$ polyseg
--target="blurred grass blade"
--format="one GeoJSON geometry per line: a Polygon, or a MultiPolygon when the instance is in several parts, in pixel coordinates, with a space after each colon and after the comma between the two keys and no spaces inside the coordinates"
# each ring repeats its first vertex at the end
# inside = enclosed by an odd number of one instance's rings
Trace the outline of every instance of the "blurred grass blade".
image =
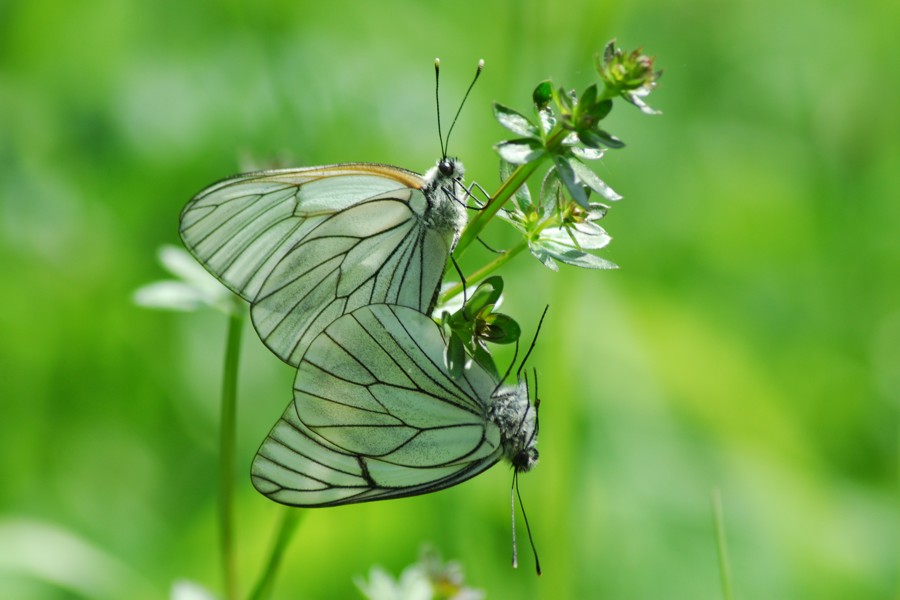
{"type": "Polygon", "coordinates": [[[302,516],[305,512],[292,507],[285,507],[277,535],[264,571],[249,597],[250,600],[263,600],[270,597],[277,572],[286,549],[302,516]]]}
{"type": "Polygon", "coordinates": [[[713,511],[713,517],[721,581],[724,600],[734,600],[732,589],[730,570],[727,551],[725,529],[721,497],[721,493],[718,488],[714,488],[711,493],[711,499],[713,511]]]}

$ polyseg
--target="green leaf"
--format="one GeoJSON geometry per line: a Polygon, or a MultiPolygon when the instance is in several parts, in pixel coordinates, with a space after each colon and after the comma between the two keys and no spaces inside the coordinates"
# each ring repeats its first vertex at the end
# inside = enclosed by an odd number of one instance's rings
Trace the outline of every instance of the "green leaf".
{"type": "Polygon", "coordinates": [[[609,114],[613,107],[613,103],[611,99],[606,99],[591,105],[589,111],[590,115],[595,121],[599,121],[605,118],[609,114]]]}
{"type": "Polygon", "coordinates": [[[516,170],[517,166],[501,158],[499,162],[499,175],[501,181],[505,181],[510,178],[512,174],[516,170]]]}
{"type": "Polygon", "coordinates": [[[625,146],[624,142],[604,131],[600,129],[595,128],[579,131],[579,138],[581,142],[587,146],[593,148],[599,148],[602,146],[613,148],[621,148],[625,146]]]}
{"type": "Polygon", "coordinates": [[[583,268],[600,269],[612,269],[619,268],[615,264],[607,260],[591,254],[547,240],[540,240],[536,244],[547,256],[558,261],[569,265],[583,268]]]}
{"type": "Polygon", "coordinates": [[[593,223],[584,222],[558,228],[546,229],[540,234],[540,241],[548,241],[565,246],[570,246],[578,250],[598,250],[608,245],[611,239],[604,229],[593,223]]]}
{"type": "Polygon", "coordinates": [[[500,124],[516,134],[525,137],[539,137],[539,132],[537,128],[527,117],[516,111],[499,103],[494,102],[493,107],[494,116],[500,124]]]}
{"type": "Polygon", "coordinates": [[[579,102],[579,107],[583,110],[591,111],[596,101],[598,89],[596,84],[592,84],[583,92],[579,102]]]}
{"type": "MultiPolygon", "coordinates": [[[[638,108],[639,108],[642,113],[649,115],[657,115],[662,114],[662,111],[654,109],[644,102],[642,97],[648,94],[640,94],[635,91],[624,95],[625,99],[638,108]]],[[[647,93],[649,93],[648,89],[647,93]]]]}
{"type": "Polygon", "coordinates": [[[559,268],[552,256],[539,244],[529,244],[529,249],[534,257],[538,259],[545,266],[554,272],[558,272],[559,268]]]}
{"type": "Polygon", "coordinates": [[[540,120],[541,127],[544,133],[547,134],[553,130],[557,122],[557,118],[549,108],[547,108],[542,110],[538,111],[538,117],[540,120]]]}
{"type": "Polygon", "coordinates": [[[463,372],[463,368],[466,360],[466,355],[464,345],[462,339],[453,332],[450,337],[445,356],[448,369],[452,377],[457,378],[461,376],[463,372]]]}
{"type": "MultiPolygon", "coordinates": [[[[608,185],[599,178],[592,170],[576,159],[572,159],[568,161],[572,168],[577,179],[582,183],[606,199],[612,201],[620,200],[622,197],[618,194],[608,185]]],[[[586,208],[591,208],[585,204],[579,203],[586,208]]]]}
{"type": "Polygon", "coordinates": [[[571,94],[561,87],[554,92],[554,99],[561,110],[565,113],[571,113],[574,107],[575,102],[571,94]]]}
{"type": "Polygon", "coordinates": [[[541,190],[541,218],[547,218],[556,211],[557,207],[562,206],[562,184],[556,169],[554,168],[548,170],[542,181],[541,190]]]}
{"type": "Polygon", "coordinates": [[[606,148],[602,148],[590,147],[584,148],[576,146],[571,147],[572,154],[582,160],[597,160],[603,157],[606,151],[606,148]]]}
{"type": "Polygon", "coordinates": [[[615,56],[615,37],[608,42],[604,48],[602,56],[602,62],[599,54],[596,56],[597,70],[602,72],[603,65],[612,61],[615,56]]]}
{"type": "Polygon", "coordinates": [[[552,84],[549,79],[538,84],[535,88],[532,95],[533,102],[537,110],[541,111],[545,109],[552,99],[553,93],[552,84]]]}
{"type": "Polygon", "coordinates": [[[573,163],[581,164],[573,159],[571,161],[567,158],[558,155],[554,157],[554,163],[559,177],[574,201],[583,207],[588,208],[588,195],[583,186],[578,182],[573,167],[573,163]]]}
{"type": "Polygon", "coordinates": [[[535,161],[543,155],[545,151],[541,143],[533,139],[527,138],[502,142],[494,146],[495,151],[506,161],[517,165],[535,161]]]}
{"type": "Polygon", "coordinates": [[[496,275],[487,278],[478,285],[471,298],[465,305],[463,309],[464,316],[469,320],[473,320],[476,316],[480,314],[485,307],[495,304],[499,299],[502,293],[503,287],[503,281],[501,277],[496,275]]]}
{"type": "Polygon", "coordinates": [[[601,129],[593,130],[600,138],[605,146],[612,148],[623,148],[626,144],[618,138],[601,129]]]}
{"type": "Polygon", "coordinates": [[[479,344],[474,349],[474,360],[496,379],[500,377],[496,366],[492,357],[485,347],[479,344]]]}
{"type": "MultiPolygon", "coordinates": [[[[522,214],[527,213],[533,209],[533,204],[527,182],[523,182],[514,193],[514,203],[522,214]]],[[[513,164],[501,158],[500,163],[500,177],[501,181],[505,181],[509,179],[517,167],[513,164]]]]}
{"type": "Polygon", "coordinates": [[[499,313],[491,315],[488,321],[487,331],[480,336],[488,342],[499,344],[508,344],[513,343],[518,340],[521,334],[521,329],[517,322],[511,317],[504,314],[499,313]]]}

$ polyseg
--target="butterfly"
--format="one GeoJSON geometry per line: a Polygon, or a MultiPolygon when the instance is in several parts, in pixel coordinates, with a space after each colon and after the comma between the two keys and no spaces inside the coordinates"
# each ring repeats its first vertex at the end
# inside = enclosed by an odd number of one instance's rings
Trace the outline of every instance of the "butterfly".
{"type": "MultiPolygon", "coordinates": [[[[530,404],[527,380],[506,386],[475,361],[469,361],[458,376],[452,376],[445,360],[446,343],[437,324],[426,315],[405,306],[378,304],[364,306],[333,321],[312,343],[300,362],[294,384],[294,398],[257,451],[251,467],[251,481],[257,490],[276,502],[296,507],[325,507],[412,496],[438,491],[470,479],[505,458],[514,467],[514,488],[517,492],[517,474],[531,470],[537,462],[538,400],[530,404]]],[[[517,565],[513,530],[513,565],[517,565]]]]}
{"type": "Polygon", "coordinates": [[[278,502],[293,506],[322,507],[417,495],[437,491],[466,481],[505,458],[521,473],[530,470],[538,460],[536,408],[530,404],[526,382],[506,386],[472,360],[458,378],[451,375],[444,359],[446,345],[436,322],[421,313],[404,306],[379,304],[362,307],[334,321],[315,339],[300,362],[294,384],[294,398],[258,450],[251,468],[251,481],[260,492],[278,502]]]}
{"type": "MultiPolygon", "coordinates": [[[[256,331],[267,347],[289,365],[297,366],[307,347],[326,326],[342,315],[369,304],[384,303],[406,306],[429,315],[433,310],[447,262],[467,220],[466,201],[470,194],[463,185],[464,167],[458,159],[446,156],[453,119],[446,141],[441,137],[439,109],[437,126],[443,157],[423,175],[398,167],[374,163],[353,163],[253,172],[225,179],[204,189],[188,202],[180,216],[180,235],[186,247],[203,266],[223,284],[251,304],[251,317],[256,331]]],[[[481,60],[463,102],[483,69],[481,60]]],[[[440,63],[435,61],[436,80],[440,63]]]]}
{"type": "Polygon", "coordinates": [[[451,250],[466,222],[465,197],[461,183],[464,171],[461,161],[444,157],[423,176],[391,165],[358,163],[253,172],[225,179],[199,192],[181,213],[180,234],[186,247],[206,269],[236,294],[250,302],[253,324],[265,345],[284,361],[295,366],[316,335],[339,316],[371,303],[392,303],[431,313],[451,250]]]}

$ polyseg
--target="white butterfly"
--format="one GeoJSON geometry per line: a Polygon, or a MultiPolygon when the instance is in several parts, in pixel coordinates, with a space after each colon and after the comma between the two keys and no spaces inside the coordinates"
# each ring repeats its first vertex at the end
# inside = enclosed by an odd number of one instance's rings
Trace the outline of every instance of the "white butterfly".
{"type": "Polygon", "coordinates": [[[313,342],[300,363],[294,385],[294,398],[260,447],[251,468],[253,486],[274,501],[293,506],[322,507],[410,496],[437,491],[467,480],[506,458],[518,473],[530,470],[536,464],[537,409],[529,403],[527,383],[505,386],[472,360],[458,379],[451,376],[444,360],[445,344],[434,320],[408,307],[381,304],[362,307],[334,321],[313,342]]]}
{"type": "Polygon", "coordinates": [[[342,315],[372,303],[400,304],[428,314],[432,311],[449,255],[466,221],[463,167],[458,160],[444,157],[423,176],[401,168],[380,164],[358,163],[254,172],[225,179],[203,190],[190,201],[181,214],[180,233],[186,247],[209,272],[250,304],[253,323],[264,343],[285,362],[297,366],[307,347],[325,327],[342,315]]]}

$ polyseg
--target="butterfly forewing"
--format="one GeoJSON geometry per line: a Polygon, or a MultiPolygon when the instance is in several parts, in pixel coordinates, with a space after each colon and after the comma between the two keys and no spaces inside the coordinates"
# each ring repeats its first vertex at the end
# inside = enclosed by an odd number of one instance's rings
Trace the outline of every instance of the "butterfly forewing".
{"type": "Polygon", "coordinates": [[[278,502],[300,506],[323,506],[414,495],[439,490],[470,478],[496,463],[502,455],[499,428],[487,418],[487,403],[497,383],[475,363],[457,381],[452,378],[442,360],[444,344],[437,326],[426,316],[407,307],[376,305],[363,307],[338,319],[316,338],[299,365],[292,402],[260,448],[252,467],[252,479],[257,489],[278,502]]]}
{"type": "MultiPolygon", "coordinates": [[[[181,213],[181,235],[187,247],[208,270],[233,291],[252,303],[253,322],[263,342],[282,359],[295,367],[315,336],[340,316],[367,304],[384,302],[406,306],[429,313],[460,224],[433,226],[428,217],[429,200],[425,195],[426,180],[412,172],[384,165],[358,163],[253,173],[224,180],[199,193],[181,213]]],[[[441,195],[436,201],[455,202],[452,196],[441,195]]]]}

